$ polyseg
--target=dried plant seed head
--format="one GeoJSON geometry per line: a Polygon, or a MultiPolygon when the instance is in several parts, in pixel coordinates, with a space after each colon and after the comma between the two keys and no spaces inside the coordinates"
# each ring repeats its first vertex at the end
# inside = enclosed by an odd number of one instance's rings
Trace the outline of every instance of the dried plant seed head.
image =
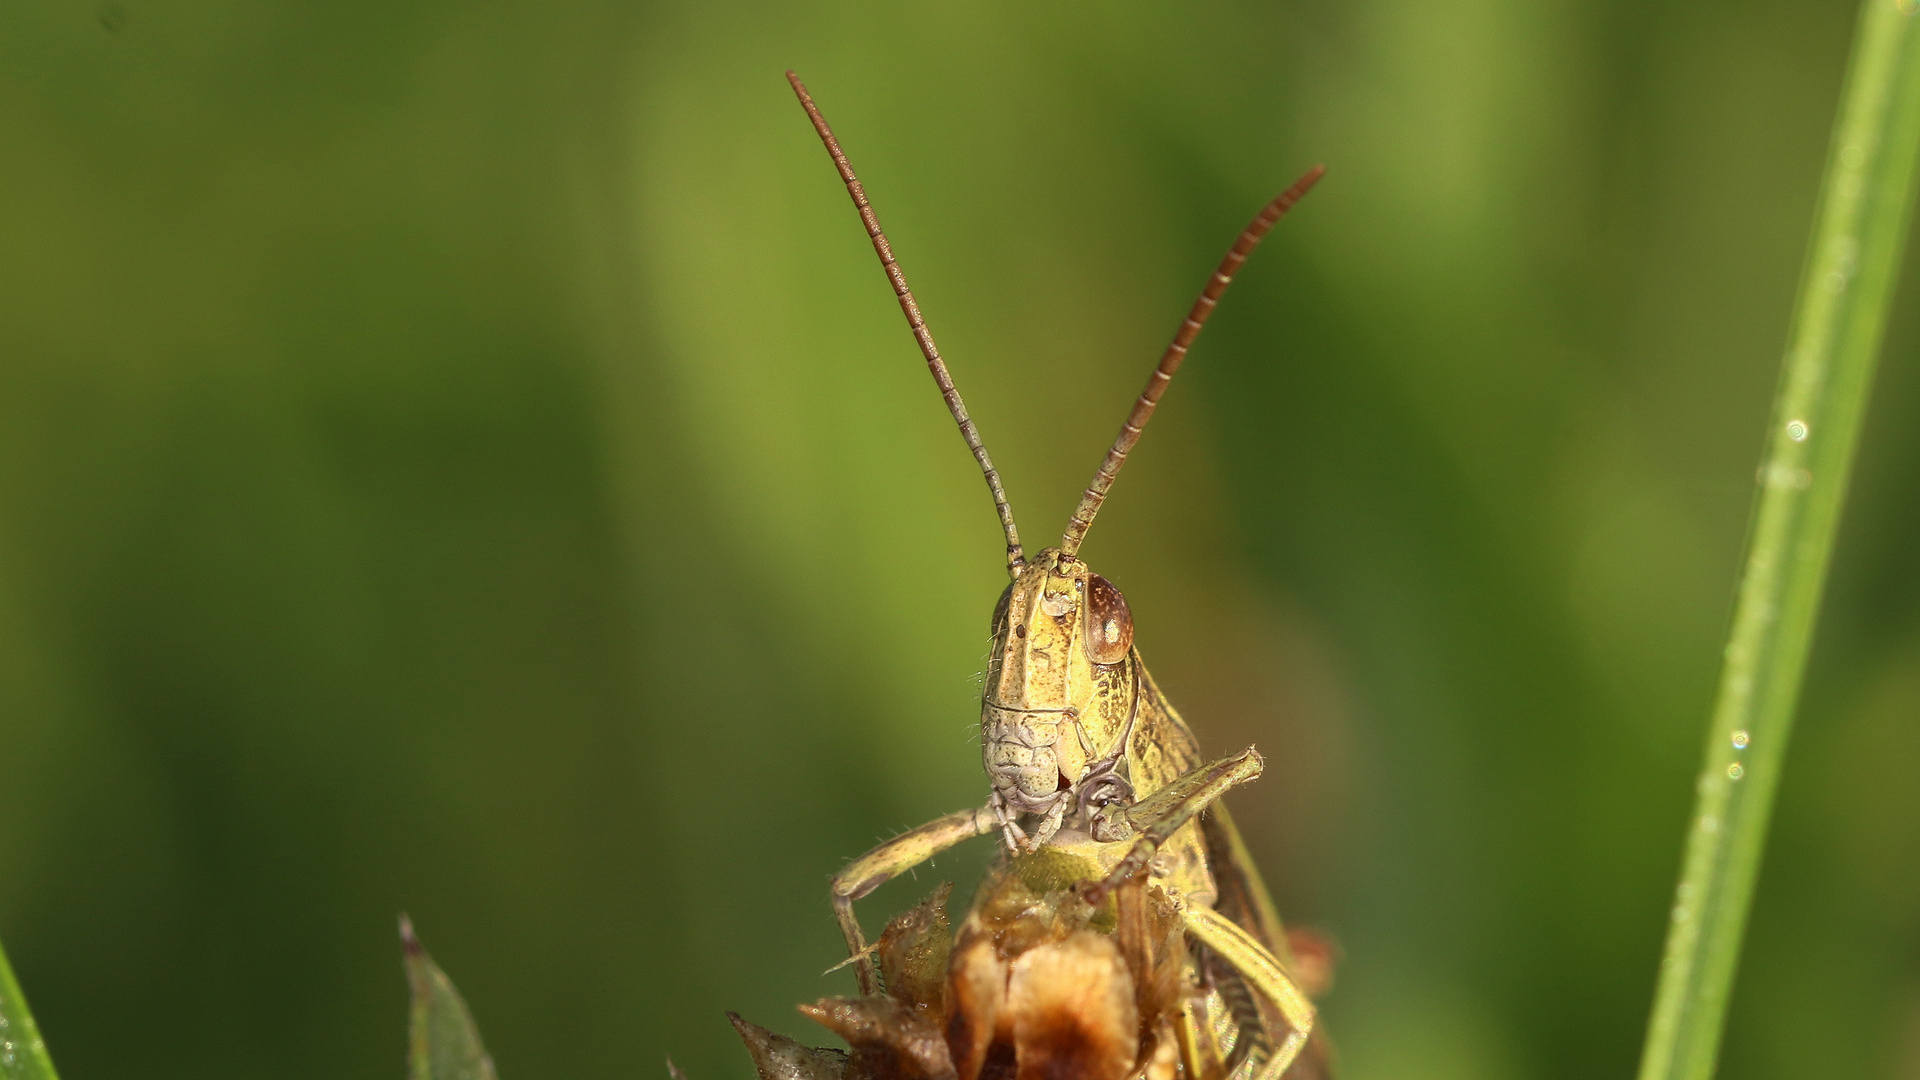
{"type": "Polygon", "coordinates": [[[760,1080],[1013,1080],[1069,1077],[1087,1080],[1180,1080],[1178,1030],[1183,1003],[1198,989],[1187,980],[1187,941],[1177,903],[1141,875],[1120,886],[1100,906],[1086,903],[1077,887],[1099,876],[1099,863],[1085,856],[1050,849],[1003,863],[987,875],[958,930],[950,928],[944,907],[951,888],[943,885],[919,905],[889,922],[879,946],[903,964],[890,970],[884,991],[857,998],[827,998],[799,1010],[848,1041],[850,1053],[813,1048],[728,1014],[753,1058],[760,1080]],[[925,980],[937,972],[938,990],[925,980]]]}
{"type": "Polygon", "coordinates": [[[898,999],[878,994],[857,998],[830,998],[799,1007],[801,1012],[843,1038],[850,1045],[849,1080],[954,1080],[954,1070],[945,1040],[938,1026],[930,1019],[898,999]]]}
{"type": "Polygon", "coordinates": [[[747,1047],[760,1080],[845,1080],[848,1063],[848,1054],[837,1049],[808,1047],[791,1038],[773,1032],[745,1020],[736,1013],[727,1011],[726,1015],[747,1047]]]}
{"type": "Polygon", "coordinates": [[[1010,966],[1006,1009],[1012,1014],[1015,1056],[1019,1077],[1073,1077],[1082,1080],[1124,1080],[1133,1070],[1139,1039],[1139,1018],[1130,972],[1112,937],[1084,929],[1021,954],[1010,966]]]}
{"type": "Polygon", "coordinates": [[[885,985],[890,995],[924,1014],[939,1018],[945,1011],[948,961],[952,936],[945,907],[953,886],[945,882],[916,907],[892,920],[877,943],[876,949],[885,985]]]}

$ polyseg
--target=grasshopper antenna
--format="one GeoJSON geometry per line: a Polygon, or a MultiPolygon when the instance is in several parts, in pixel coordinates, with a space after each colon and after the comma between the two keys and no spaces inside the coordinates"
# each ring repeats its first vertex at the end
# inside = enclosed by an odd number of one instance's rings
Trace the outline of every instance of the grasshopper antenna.
{"type": "Polygon", "coordinates": [[[985,476],[1006,538],[1008,567],[1015,574],[1026,563],[1013,515],[998,474],[942,358],[874,212],[844,152],[798,76],[791,69],[785,74],[831,157],[859,213],[874,248],[893,287],[902,310],[937,385],[967,445],[985,476]]]}
{"type": "Polygon", "coordinates": [[[1068,523],[1060,547],[1063,557],[1074,557],[1129,453],[1133,449],[1165,390],[1182,363],[1191,344],[1234,277],[1267,232],[1325,173],[1325,165],[1315,165],[1262,209],[1239,236],[1202,291],[1155,368],[1068,523]]]}

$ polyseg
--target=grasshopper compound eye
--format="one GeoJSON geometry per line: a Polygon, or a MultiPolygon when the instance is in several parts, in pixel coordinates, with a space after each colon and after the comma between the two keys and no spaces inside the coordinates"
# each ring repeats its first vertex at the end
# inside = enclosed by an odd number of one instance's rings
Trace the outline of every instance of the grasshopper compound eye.
{"type": "Polygon", "coordinates": [[[1086,579],[1084,613],[1085,624],[1083,642],[1089,658],[1096,664],[1113,664],[1121,662],[1128,655],[1133,639],[1133,625],[1129,608],[1121,592],[1106,579],[1096,574],[1089,574],[1086,579]]]}

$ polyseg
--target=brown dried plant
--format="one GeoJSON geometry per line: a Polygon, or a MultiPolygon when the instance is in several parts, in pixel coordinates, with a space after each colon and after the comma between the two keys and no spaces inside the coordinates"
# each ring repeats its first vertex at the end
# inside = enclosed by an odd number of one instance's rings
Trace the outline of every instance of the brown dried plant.
{"type": "MultiPolygon", "coordinates": [[[[1093,862],[1065,851],[1046,849],[1008,860],[989,874],[956,932],[946,910],[952,886],[944,884],[919,905],[894,919],[870,951],[883,976],[884,991],[859,997],[822,999],[799,1010],[846,1041],[851,1051],[810,1047],[730,1014],[764,1080],[1223,1080],[1242,1071],[1228,1066],[1232,1042],[1221,1043],[1217,1026],[1232,1027],[1230,1012],[1191,955],[1177,903],[1141,873],[1093,904],[1085,898],[1085,884],[1099,878],[1093,862]]],[[[1326,1075],[1325,1040],[1314,1040],[1288,1074],[1301,1080],[1326,1075]]]]}

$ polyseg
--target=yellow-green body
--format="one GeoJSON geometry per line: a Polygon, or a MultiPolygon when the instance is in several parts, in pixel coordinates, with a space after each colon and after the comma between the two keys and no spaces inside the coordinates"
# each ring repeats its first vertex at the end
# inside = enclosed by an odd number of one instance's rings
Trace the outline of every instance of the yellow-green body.
{"type": "MultiPolygon", "coordinates": [[[[1129,837],[1109,811],[1162,789],[1203,763],[1196,739],[1158,690],[1132,642],[1131,619],[1122,599],[1117,610],[1093,611],[1088,590],[1105,587],[1114,598],[1120,595],[1082,563],[1048,548],[1018,572],[996,612],[993,646],[983,696],[981,729],[984,766],[992,786],[990,802],[1009,850],[1037,847],[1061,836],[1114,842],[1129,837]],[[1089,625],[1102,619],[1115,625],[1118,660],[1099,663],[1085,641],[1104,627],[1089,625]],[[1032,831],[1022,825],[1022,817],[1038,819],[1032,831]]],[[[1216,892],[1198,823],[1189,823],[1155,856],[1154,875],[1193,903],[1211,907],[1216,892]]]]}

